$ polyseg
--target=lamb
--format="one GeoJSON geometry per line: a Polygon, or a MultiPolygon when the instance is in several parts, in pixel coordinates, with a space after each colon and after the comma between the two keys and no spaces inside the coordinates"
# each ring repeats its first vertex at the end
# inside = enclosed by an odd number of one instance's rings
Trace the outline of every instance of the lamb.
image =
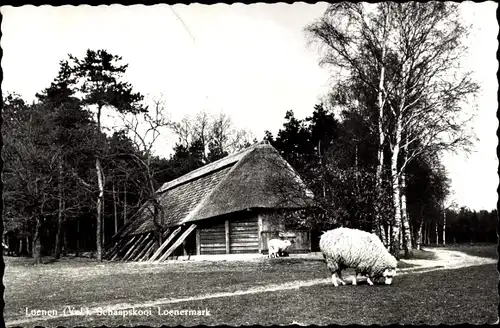
{"type": "Polygon", "coordinates": [[[341,275],[342,270],[349,268],[354,268],[356,272],[352,284],[356,286],[356,279],[359,274],[366,275],[368,284],[373,285],[372,279],[380,278],[384,278],[385,284],[389,285],[396,274],[397,260],[387,250],[379,238],[374,234],[362,230],[347,228],[338,228],[326,232],[321,236],[319,246],[328,268],[332,274],[332,282],[337,288],[339,279],[341,284],[345,285],[341,275]]]}
{"type": "Polygon", "coordinates": [[[272,239],[268,241],[268,257],[278,257],[280,256],[287,251],[290,246],[291,248],[291,243],[288,239],[283,240],[279,239],[272,239]]]}

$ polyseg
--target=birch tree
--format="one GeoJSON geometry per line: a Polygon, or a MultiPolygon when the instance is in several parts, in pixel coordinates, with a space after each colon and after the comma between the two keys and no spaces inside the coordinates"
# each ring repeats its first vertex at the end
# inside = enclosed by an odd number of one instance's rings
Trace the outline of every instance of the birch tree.
{"type": "MultiPolygon", "coordinates": [[[[471,80],[470,73],[459,71],[460,58],[466,49],[463,43],[467,28],[461,23],[457,4],[432,2],[427,4],[413,2],[404,4],[387,2],[375,5],[342,3],[330,6],[321,20],[309,26],[307,30],[314,41],[319,41],[325,50],[321,62],[347,71],[344,75],[338,73],[335,79],[348,82],[343,85],[352,85],[351,81],[358,80],[378,96],[372,102],[378,110],[377,124],[379,133],[377,159],[377,186],[379,190],[382,183],[380,173],[383,168],[384,142],[388,143],[390,158],[388,181],[391,186],[393,208],[391,224],[391,252],[399,258],[401,225],[405,227],[405,244],[407,248],[411,247],[410,229],[402,207],[401,191],[403,187],[401,176],[407,163],[420,154],[462,149],[470,147],[470,135],[465,129],[468,119],[463,114],[464,102],[477,92],[478,86],[471,80]]],[[[375,222],[378,216],[376,209],[375,222]]]]}
{"type": "MultiPolygon", "coordinates": [[[[392,3],[393,11],[393,31],[389,36],[392,40],[393,65],[398,67],[388,87],[387,97],[391,116],[391,136],[388,140],[391,152],[391,170],[394,210],[392,246],[393,253],[399,252],[399,236],[401,225],[401,187],[399,181],[407,163],[420,154],[440,153],[451,150],[467,150],[470,145],[471,136],[467,130],[467,122],[471,119],[470,115],[465,115],[464,110],[468,100],[478,91],[478,85],[472,81],[470,72],[460,72],[460,59],[466,50],[463,42],[468,30],[461,22],[458,5],[451,3],[432,2],[425,4],[412,2],[401,4],[392,3]],[[401,151],[406,155],[399,166],[401,151]],[[415,143],[417,147],[408,147],[415,143]]],[[[408,231],[405,235],[406,245],[411,245],[411,237],[408,231]]],[[[406,220],[403,224],[407,226],[406,220]]]]}
{"type": "MultiPolygon", "coordinates": [[[[307,34],[311,43],[319,44],[322,55],[320,65],[332,67],[337,70],[334,88],[341,89],[347,85],[351,85],[353,79],[361,81],[364,87],[368,89],[376,95],[375,109],[376,113],[376,127],[378,140],[375,189],[379,195],[382,194],[382,186],[384,158],[384,146],[387,133],[385,125],[386,85],[387,63],[386,59],[388,45],[387,41],[391,23],[391,7],[386,3],[382,3],[370,8],[360,3],[339,2],[341,3],[331,4],[320,19],[305,28],[307,34]]],[[[381,226],[380,206],[376,203],[374,211],[373,231],[383,239],[384,237],[381,226]]]]}

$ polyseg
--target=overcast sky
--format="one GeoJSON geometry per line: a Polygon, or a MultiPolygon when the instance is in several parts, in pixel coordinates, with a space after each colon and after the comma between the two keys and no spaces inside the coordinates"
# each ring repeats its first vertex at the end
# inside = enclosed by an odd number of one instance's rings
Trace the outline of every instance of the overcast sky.
{"type": "MultiPolygon", "coordinates": [[[[174,5],[173,9],[166,5],[144,6],[44,6],[0,7],[3,15],[1,45],[4,51],[1,64],[4,73],[3,92],[17,92],[27,100],[34,100],[35,93],[50,85],[58,71],[59,61],[66,58],[68,53],[82,58],[87,49],[106,49],[113,54],[120,55],[129,66],[126,78],[136,90],[152,98],[163,96],[172,119],[177,120],[186,114],[194,114],[203,109],[213,113],[222,111],[229,115],[237,127],[248,129],[260,140],[265,129],[275,132],[283,125],[285,111],[293,109],[298,118],[309,116],[319,98],[328,90],[329,80],[328,70],[318,67],[318,54],[314,48],[307,48],[303,27],[320,16],[327,7],[327,3],[307,4],[301,2],[292,4],[258,4],[174,5]]],[[[462,154],[445,156],[444,162],[451,176],[454,198],[459,204],[475,209],[492,209],[496,207],[498,179],[497,171],[498,165],[496,150],[497,72],[498,66],[496,58],[498,26],[496,18],[496,2],[475,3],[466,2],[461,4],[465,22],[475,24],[469,41],[470,53],[464,57],[464,64],[473,72],[482,89],[477,102],[478,114],[473,123],[479,141],[476,145],[476,151],[467,158],[462,154]]],[[[165,133],[162,145],[157,151],[161,154],[169,154],[176,139],[165,133]]]]}

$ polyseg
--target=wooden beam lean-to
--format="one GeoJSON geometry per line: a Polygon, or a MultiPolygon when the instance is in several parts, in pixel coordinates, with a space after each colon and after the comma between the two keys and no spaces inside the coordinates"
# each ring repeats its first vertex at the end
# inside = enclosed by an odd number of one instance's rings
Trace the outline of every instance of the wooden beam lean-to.
{"type": "Polygon", "coordinates": [[[179,233],[182,228],[183,227],[178,227],[177,229],[173,231],[167,239],[158,249],[148,260],[148,262],[151,262],[155,260],[162,252],[165,248],[175,236],[179,233]]]}
{"type": "Polygon", "coordinates": [[[142,261],[147,261],[152,253],[154,252],[156,244],[156,242],[153,238],[146,248],[146,251],[139,257],[138,257],[137,261],[141,262],[142,261]]]}
{"type": "Polygon", "coordinates": [[[135,259],[138,255],[142,254],[145,248],[148,247],[149,241],[152,240],[154,241],[154,237],[153,239],[154,234],[152,232],[148,232],[150,233],[145,234],[145,237],[132,253],[131,252],[130,256],[124,260],[135,261],[135,259]]]}
{"type": "MultiPolygon", "coordinates": [[[[145,246],[146,247],[142,247],[140,252],[134,257],[134,255],[131,256],[131,261],[142,261],[148,258],[154,248],[155,244],[155,235],[152,231],[147,239],[147,242],[145,246]]],[[[164,238],[168,235],[171,230],[169,228],[164,231],[163,235],[163,239],[164,238]]]]}
{"type": "Polygon", "coordinates": [[[120,240],[117,240],[111,248],[108,248],[104,251],[103,258],[107,258],[109,255],[111,253],[117,248],[119,243],[120,243],[120,240]]]}
{"type": "Polygon", "coordinates": [[[142,258],[154,244],[154,238],[148,238],[147,241],[146,245],[143,247],[141,249],[139,253],[133,257],[131,257],[131,261],[140,261],[142,258]]]}
{"type": "Polygon", "coordinates": [[[145,236],[141,234],[142,235],[138,235],[138,239],[132,244],[130,246],[126,251],[126,253],[122,256],[121,261],[125,261],[125,260],[133,251],[137,245],[139,243],[143,240],[145,236]]]}
{"type": "Polygon", "coordinates": [[[147,246],[150,240],[153,239],[154,241],[154,238],[152,238],[153,233],[147,233],[146,236],[140,244],[130,255],[126,260],[132,261],[138,254],[142,253],[142,249],[143,251],[146,245],[147,246]]]}
{"type": "Polygon", "coordinates": [[[129,238],[122,238],[118,243],[116,248],[111,252],[107,255],[108,260],[112,260],[117,257],[115,256],[121,252],[122,251],[124,246],[129,242],[131,237],[129,238]]]}
{"type": "Polygon", "coordinates": [[[180,245],[196,227],[196,224],[192,224],[179,238],[157,261],[154,262],[160,262],[165,260],[176,248],[180,246],[180,245]]]}
{"type": "Polygon", "coordinates": [[[140,238],[132,245],[127,253],[126,253],[122,259],[122,261],[126,261],[132,256],[136,253],[137,250],[143,243],[147,238],[149,234],[142,234],[140,238]]]}
{"type": "Polygon", "coordinates": [[[201,255],[201,239],[200,228],[196,229],[196,253],[197,255],[201,255]]]}
{"type": "Polygon", "coordinates": [[[136,234],[134,237],[133,235],[125,245],[123,248],[118,249],[118,250],[115,254],[111,259],[112,261],[116,259],[120,254],[123,249],[125,249],[136,240],[138,236],[136,234]]]}
{"type": "Polygon", "coordinates": [[[110,258],[114,256],[116,253],[120,251],[129,239],[125,238],[121,238],[115,243],[114,247],[107,252],[105,256],[106,258],[110,258]]]}

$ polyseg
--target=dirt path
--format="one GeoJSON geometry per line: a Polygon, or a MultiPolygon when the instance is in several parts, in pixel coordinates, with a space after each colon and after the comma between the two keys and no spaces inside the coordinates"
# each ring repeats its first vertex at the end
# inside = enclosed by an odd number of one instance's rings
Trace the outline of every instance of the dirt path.
{"type": "MultiPolygon", "coordinates": [[[[90,315],[97,313],[103,309],[119,311],[119,310],[147,308],[151,308],[162,305],[196,301],[215,298],[222,298],[253,294],[296,289],[323,284],[331,284],[329,277],[324,279],[301,280],[280,284],[274,284],[231,292],[227,292],[204,294],[190,297],[171,299],[163,298],[141,303],[135,303],[103,304],[99,307],[88,308],[86,313],[90,315]]],[[[398,275],[417,274],[440,270],[453,269],[497,263],[496,259],[473,256],[457,251],[446,249],[425,249],[435,253],[437,259],[431,260],[401,260],[417,266],[398,270],[398,275]]],[[[24,325],[36,322],[63,317],[72,316],[67,314],[61,314],[56,316],[46,317],[25,318],[8,322],[6,326],[13,326],[24,325]]]]}
{"type": "MultiPolygon", "coordinates": [[[[493,264],[499,262],[495,259],[473,256],[459,251],[442,248],[426,248],[426,250],[434,253],[437,259],[429,260],[400,260],[403,262],[414,265],[418,266],[418,270],[419,269],[434,267],[440,267],[443,269],[452,269],[473,266],[489,264],[493,264]]],[[[410,271],[415,268],[410,268],[406,269],[401,269],[402,272],[406,271],[410,271]]]]}

